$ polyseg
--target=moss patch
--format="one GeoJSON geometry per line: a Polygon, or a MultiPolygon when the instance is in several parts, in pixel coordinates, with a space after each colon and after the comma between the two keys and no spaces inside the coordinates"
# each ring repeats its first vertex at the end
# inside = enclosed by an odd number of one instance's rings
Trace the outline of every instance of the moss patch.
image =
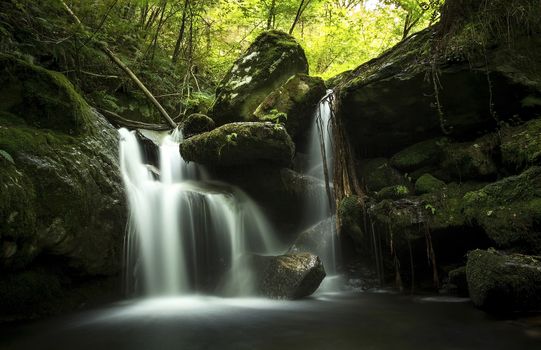
{"type": "Polygon", "coordinates": [[[421,168],[421,167],[435,164],[439,162],[441,158],[443,147],[447,144],[447,140],[443,138],[437,138],[415,144],[395,154],[391,159],[391,164],[399,170],[408,171],[412,171],[421,168]]]}
{"type": "Polygon", "coordinates": [[[520,169],[530,165],[538,164],[541,159],[541,119],[535,119],[517,127],[507,127],[501,130],[502,140],[501,147],[502,161],[507,165],[515,169],[520,169]]]}
{"type": "Polygon", "coordinates": [[[415,183],[415,189],[416,193],[420,194],[424,194],[429,193],[441,191],[445,186],[445,182],[438,179],[430,174],[423,174],[415,183]]]}

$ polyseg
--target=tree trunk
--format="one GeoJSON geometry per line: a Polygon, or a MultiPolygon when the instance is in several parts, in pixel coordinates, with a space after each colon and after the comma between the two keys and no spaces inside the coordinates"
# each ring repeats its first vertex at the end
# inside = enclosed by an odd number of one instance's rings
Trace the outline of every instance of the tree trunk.
{"type": "Polygon", "coordinates": [[[186,19],[188,8],[190,4],[189,0],[185,0],[182,18],[180,27],[179,32],[172,57],[172,63],[177,63],[180,53],[180,49],[184,38],[186,19]]]}

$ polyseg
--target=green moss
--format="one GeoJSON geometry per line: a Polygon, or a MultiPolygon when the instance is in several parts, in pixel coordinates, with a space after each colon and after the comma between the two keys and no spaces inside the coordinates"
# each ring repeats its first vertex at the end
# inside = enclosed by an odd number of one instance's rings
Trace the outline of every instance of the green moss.
{"type": "Polygon", "coordinates": [[[459,180],[483,178],[494,176],[497,172],[497,167],[493,159],[495,153],[499,143],[499,138],[495,135],[489,134],[473,142],[465,143],[453,143],[446,146],[444,152],[444,159],[441,166],[447,172],[459,180]]]}
{"type": "Polygon", "coordinates": [[[518,169],[529,165],[538,164],[541,159],[541,119],[535,119],[517,127],[508,127],[503,129],[501,133],[502,137],[501,149],[502,159],[505,164],[518,169]]]}
{"type": "Polygon", "coordinates": [[[396,186],[391,186],[383,188],[379,191],[377,193],[377,198],[380,199],[398,199],[406,197],[410,195],[410,191],[407,186],[401,185],[394,185],[396,186]]]}
{"type": "Polygon", "coordinates": [[[358,196],[348,196],[341,201],[338,206],[337,211],[338,218],[341,225],[341,232],[348,235],[359,244],[363,243],[364,235],[363,228],[363,217],[364,209],[362,201],[358,196]]]}
{"type": "Polygon", "coordinates": [[[44,69],[27,63],[7,55],[0,54],[0,64],[1,68],[0,83],[0,108],[3,112],[18,116],[34,127],[51,129],[61,131],[68,134],[75,135],[88,131],[89,122],[93,116],[89,107],[83,99],[75,90],[72,84],[62,74],[44,69]]]}
{"type": "Polygon", "coordinates": [[[180,151],[185,160],[211,165],[226,166],[231,165],[251,163],[258,161],[267,161],[290,164],[294,153],[294,145],[284,127],[270,123],[245,122],[247,123],[235,123],[227,124],[208,132],[191,137],[180,145],[180,151]]]}
{"type": "Polygon", "coordinates": [[[364,183],[370,191],[379,191],[386,187],[397,186],[404,186],[408,187],[411,185],[407,179],[402,174],[389,164],[388,160],[384,158],[376,158],[374,159],[369,159],[361,161],[361,176],[364,183]]]}
{"type": "Polygon", "coordinates": [[[415,187],[416,193],[421,194],[431,193],[441,191],[445,186],[445,182],[438,179],[430,174],[423,174],[415,183],[415,187]]]}
{"type": "Polygon", "coordinates": [[[509,177],[489,185],[479,190],[468,193],[464,197],[464,213],[469,220],[477,223],[486,231],[487,235],[497,243],[499,247],[520,249],[524,251],[536,253],[541,252],[541,238],[538,227],[541,220],[541,167],[533,167],[517,176],[509,177]]]}
{"type": "Polygon", "coordinates": [[[541,261],[535,257],[520,255],[507,255],[491,250],[486,251],[476,250],[469,253],[466,271],[470,297],[475,305],[488,311],[503,313],[510,312],[541,311],[541,261]]]}
{"type": "Polygon", "coordinates": [[[437,164],[441,159],[443,147],[448,143],[447,139],[443,138],[437,138],[415,144],[399,152],[392,157],[390,163],[399,170],[408,171],[412,171],[428,165],[437,164]]]}

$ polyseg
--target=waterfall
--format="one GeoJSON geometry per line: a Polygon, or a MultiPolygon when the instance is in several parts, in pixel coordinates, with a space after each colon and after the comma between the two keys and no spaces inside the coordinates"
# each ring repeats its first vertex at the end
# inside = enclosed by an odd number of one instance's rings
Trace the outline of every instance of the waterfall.
{"type": "Polygon", "coordinates": [[[154,173],[145,162],[137,136],[126,129],[120,129],[120,165],[129,205],[129,222],[125,245],[127,273],[126,282],[133,291],[147,295],[177,295],[203,292],[222,295],[247,295],[253,292],[252,270],[243,257],[248,253],[267,254],[277,253],[278,246],[272,229],[255,203],[239,189],[222,183],[208,180],[202,168],[193,163],[187,163],[180,157],[179,144],[182,140],[182,133],[176,129],[171,135],[165,134],[160,138],[159,157],[159,174],[154,173]]]}
{"type": "MultiPolygon", "coordinates": [[[[314,114],[314,120],[309,134],[308,147],[308,159],[304,174],[329,182],[332,187],[333,176],[333,149],[332,108],[333,90],[328,90],[326,95],[321,99],[314,114]]],[[[307,221],[312,222],[323,222],[326,237],[326,249],[318,252],[328,274],[334,276],[337,272],[337,265],[339,253],[337,232],[334,219],[330,219],[334,214],[333,206],[334,198],[331,187],[330,191],[321,185],[307,200],[307,221]]]]}

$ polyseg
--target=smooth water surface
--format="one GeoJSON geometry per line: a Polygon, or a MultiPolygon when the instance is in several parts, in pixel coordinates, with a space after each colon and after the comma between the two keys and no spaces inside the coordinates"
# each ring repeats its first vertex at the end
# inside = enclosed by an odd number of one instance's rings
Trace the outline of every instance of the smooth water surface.
{"type": "Polygon", "coordinates": [[[0,349],[40,349],[45,350],[74,349],[159,350],[218,349],[333,349],[500,349],[541,349],[541,325],[533,326],[521,321],[496,320],[473,308],[467,300],[436,297],[421,298],[380,293],[358,293],[354,294],[336,294],[298,301],[275,301],[260,299],[224,299],[213,297],[195,297],[149,299],[116,304],[106,308],[33,324],[0,330],[0,349]]]}

